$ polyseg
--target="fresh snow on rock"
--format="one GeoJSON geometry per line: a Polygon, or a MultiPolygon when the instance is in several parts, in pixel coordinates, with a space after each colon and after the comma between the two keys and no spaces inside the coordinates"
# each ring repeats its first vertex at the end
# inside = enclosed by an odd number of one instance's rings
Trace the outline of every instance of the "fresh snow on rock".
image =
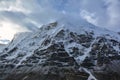
{"type": "MultiPolygon", "coordinates": [[[[105,60],[112,57],[116,57],[116,55],[120,55],[120,36],[118,33],[114,32],[104,29],[97,27],[83,20],[80,21],[80,22],[72,20],[64,21],[66,20],[61,21],[57,20],[59,21],[52,23],[45,25],[44,25],[34,32],[28,32],[20,33],[16,34],[14,38],[13,39],[3,51],[0,55],[1,63],[13,64],[15,65],[14,69],[16,69],[22,66],[24,66],[28,65],[28,62],[34,69],[34,66],[40,65],[44,63],[46,63],[50,61],[49,59],[51,56],[57,57],[55,56],[58,49],[59,53],[64,53],[65,56],[67,56],[67,59],[73,59],[75,60],[75,64],[77,64],[80,68],[82,66],[84,71],[90,75],[88,79],[89,80],[91,80],[91,78],[95,80],[97,80],[90,71],[91,68],[97,70],[96,67],[97,69],[98,64],[103,65],[105,64],[104,61],[102,62],[98,60],[101,59],[105,58],[105,60]],[[54,52],[52,51],[57,50],[54,52]],[[33,60],[34,58],[34,62],[33,60]]],[[[65,66],[69,64],[70,67],[70,64],[66,62],[67,63],[64,62],[54,61],[60,63],[65,66]]],[[[63,58],[63,54],[61,58],[66,60],[66,57],[63,58]]],[[[100,69],[101,71],[103,66],[99,66],[100,69]]],[[[74,67],[76,67],[78,66],[74,65],[74,67]]]]}

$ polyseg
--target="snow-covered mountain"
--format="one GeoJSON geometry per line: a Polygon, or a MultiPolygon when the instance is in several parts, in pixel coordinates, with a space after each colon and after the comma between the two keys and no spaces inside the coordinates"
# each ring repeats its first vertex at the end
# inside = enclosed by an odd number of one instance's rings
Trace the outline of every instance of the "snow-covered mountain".
{"type": "Polygon", "coordinates": [[[6,44],[0,44],[0,54],[4,48],[5,48],[6,44]]]}
{"type": "Polygon", "coordinates": [[[0,75],[1,80],[3,78],[7,80],[57,80],[55,79],[64,80],[119,80],[120,78],[120,36],[118,33],[112,32],[108,30],[97,27],[91,24],[84,21],[85,22],[79,22],[75,23],[63,21],[59,22],[60,21],[52,23],[45,25],[43,25],[40,29],[35,32],[21,33],[16,35],[12,41],[3,51],[0,55],[0,75]]]}

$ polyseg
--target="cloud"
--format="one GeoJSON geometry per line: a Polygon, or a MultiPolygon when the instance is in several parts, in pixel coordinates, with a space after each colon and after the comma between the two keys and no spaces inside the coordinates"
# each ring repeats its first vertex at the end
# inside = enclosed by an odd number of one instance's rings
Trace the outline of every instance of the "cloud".
{"type": "MultiPolygon", "coordinates": [[[[87,13],[87,18],[91,18],[90,20],[87,19],[89,22],[92,21],[91,23],[100,27],[106,28],[113,31],[120,31],[120,22],[119,24],[120,20],[120,14],[119,16],[120,12],[120,9],[119,11],[120,5],[120,0],[98,0],[100,1],[96,0],[90,1],[86,0],[82,0],[81,3],[81,12],[85,10],[87,13]],[[93,15],[94,13],[94,18],[92,18],[93,16],[91,16],[92,13],[93,15]],[[96,23],[93,23],[94,22],[96,23]]],[[[85,13],[83,17],[84,19],[85,17],[85,13]]]]}
{"type": "Polygon", "coordinates": [[[80,16],[84,19],[88,21],[88,22],[93,24],[95,25],[99,24],[96,22],[98,22],[96,17],[95,14],[96,13],[91,13],[87,11],[83,10],[80,12],[80,16]]]}
{"type": "Polygon", "coordinates": [[[29,31],[25,28],[20,28],[22,27],[18,25],[9,21],[0,21],[0,26],[1,24],[0,31],[0,35],[2,39],[10,39],[10,41],[13,37],[15,33],[16,34],[18,32],[29,31]]]}
{"type": "Polygon", "coordinates": [[[109,25],[112,29],[117,30],[117,27],[119,30],[120,26],[120,9],[119,11],[120,7],[120,0],[106,0],[105,2],[107,6],[107,13],[109,17],[108,23],[108,27],[109,25]]]}
{"type": "Polygon", "coordinates": [[[67,2],[67,6],[68,4],[69,6],[64,8],[66,8],[65,12],[66,10],[67,12],[67,8],[69,12],[70,10],[72,11],[68,13],[72,13],[71,12],[77,15],[80,15],[78,14],[79,12],[82,18],[87,20],[89,22],[97,26],[101,27],[106,28],[113,31],[120,31],[120,17],[119,13],[120,15],[120,9],[119,11],[120,5],[120,0],[98,0],[100,1],[96,0],[91,1],[89,0],[69,0],[69,2],[67,2]]]}
{"type": "MultiPolygon", "coordinates": [[[[0,26],[5,24],[8,23],[12,24],[13,25],[9,25],[12,30],[19,31],[17,28],[18,25],[20,29],[21,27],[21,30],[27,29],[32,30],[36,30],[37,28],[35,27],[39,27],[43,24],[45,24],[55,20],[68,18],[69,21],[69,18],[72,19],[72,17],[77,18],[82,18],[95,25],[101,27],[114,30],[115,32],[116,30],[120,31],[120,11],[119,12],[120,5],[120,1],[118,0],[91,0],[93,1],[87,0],[0,0],[0,21],[3,21],[0,26]],[[12,27],[14,25],[16,26],[12,27]],[[2,23],[5,22],[7,23],[2,23]]],[[[2,29],[5,29],[4,25],[3,28],[2,29]]],[[[11,33],[12,35],[15,33],[11,33]]],[[[8,32],[3,32],[6,33],[8,32]]],[[[1,36],[2,32],[0,35],[1,36]]],[[[1,26],[0,29],[1,30],[1,26]]],[[[7,26],[6,28],[8,28],[7,26]]]]}
{"type": "Polygon", "coordinates": [[[1,0],[0,3],[0,11],[6,11],[19,12],[26,13],[30,13],[30,11],[26,9],[22,6],[22,0],[1,0]]]}

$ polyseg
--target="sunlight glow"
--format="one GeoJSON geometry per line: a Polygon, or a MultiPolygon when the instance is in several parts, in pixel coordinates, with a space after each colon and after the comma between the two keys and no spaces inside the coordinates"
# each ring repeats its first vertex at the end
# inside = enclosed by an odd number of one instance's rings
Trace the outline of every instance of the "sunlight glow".
{"type": "Polygon", "coordinates": [[[0,39],[5,39],[12,40],[12,39],[15,33],[16,34],[18,32],[23,32],[28,30],[23,28],[22,28],[18,25],[14,23],[7,21],[0,21],[0,39]]]}

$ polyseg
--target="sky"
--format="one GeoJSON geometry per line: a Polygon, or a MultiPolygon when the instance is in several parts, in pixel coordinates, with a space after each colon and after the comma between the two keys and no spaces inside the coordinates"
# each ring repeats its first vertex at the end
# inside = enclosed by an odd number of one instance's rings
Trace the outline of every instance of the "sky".
{"type": "Polygon", "coordinates": [[[55,21],[58,19],[66,17],[67,18],[72,17],[76,18],[80,18],[84,19],[90,23],[94,24],[94,25],[114,31],[120,31],[120,9],[119,11],[120,5],[120,0],[0,0],[0,39],[7,39],[11,40],[13,37],[17,32],[32,31],[36,30],[37,28],[44,24],[46,24],[50,22],[55,21]]]}

